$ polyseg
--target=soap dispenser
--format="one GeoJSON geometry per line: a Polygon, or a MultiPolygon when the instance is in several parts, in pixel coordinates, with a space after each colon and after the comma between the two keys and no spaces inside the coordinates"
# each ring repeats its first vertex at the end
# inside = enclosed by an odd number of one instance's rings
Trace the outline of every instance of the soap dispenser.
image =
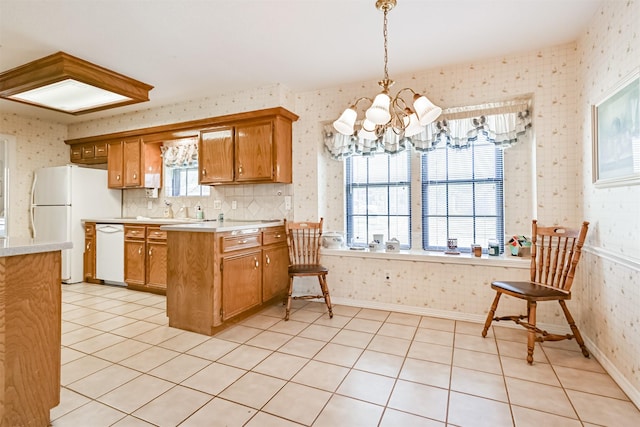
{"type": "Polygon", "coordinates": [[[198,204],[196,207],[196,219],[200,220],[204,220],[204,211],[203,211],[201,206],[198,204]]]}
{"type": "Polygon", "coordinates": [[[165,200],[165,204],[164,215],[165,218],[173,218],[173,211],[171,207],[171,203],[165,200]]]}

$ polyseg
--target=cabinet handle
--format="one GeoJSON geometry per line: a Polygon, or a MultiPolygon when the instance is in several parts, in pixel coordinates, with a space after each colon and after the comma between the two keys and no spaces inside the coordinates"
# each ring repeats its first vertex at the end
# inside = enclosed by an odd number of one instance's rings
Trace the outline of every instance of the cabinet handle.
{"type": "Polygon", "coordinates": [[[151,256],[152,256],[152,248],[149,248],[148,255],[151,256]]]}
{"type": "Polygon", "coordinates": [[[243,168],[241,164],[238,168],[238,172],[240,175],[243,174],[243,168]]]}
{"type": "Polygon", "coordinates": [[[281,234],[276,234],[275,237],[276,238],[278,239],[282,237],[281,234]]]}
{"type": "Polygon", "coordinates": [[[270,258],[267,254],[266,257],[266,265],[270,265],[270,258]]]}
{"type": "Polygon", "coordinates": [[[141,246],[138,250],[138,253],[139,255],[142,254],[142,248],[141,246]]]}
{"type": "Polygon", "coordinates": [[[202,170],[202,176],[206,176],[206,170],[204,167],[202,170]]]}
{"type": "Polygon", "coordinates": [[[119,181],[120,181],[121,177],[119,174],[117,175],[116,176],[116,180],[119,181]]]}
{"type": "Polygon", "coordinates": [[[254,256],[255,267],[256,269],[259,268],[259,262],[257,258],[255,257],[254,256]]]}
{"type": "Polygon", "coordinates": [[[89,250],[90,250],[91,244],[91,242],[88,242],[86,246],[86,249],[89,250]]]}
{"type": "Polygon", "coordinates": [[[244,239],[240,241],[240,244],[244,244],[248,243],[248,240],[244,239]]]}
{"type": "Polygon", "coordinates": [[[137,174],[135,173],[134,172],[133,177],[134,180],[137,179],[137,174]]]}

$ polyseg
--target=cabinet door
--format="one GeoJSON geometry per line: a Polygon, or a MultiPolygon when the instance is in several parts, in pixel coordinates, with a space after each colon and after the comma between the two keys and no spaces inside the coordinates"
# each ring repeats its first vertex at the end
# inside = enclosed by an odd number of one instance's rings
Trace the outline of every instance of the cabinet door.
{"type": "Polygon", "coordinates": [[[269,181],[273,179],[273,158],[272,135],[272,121],[240,125],[236,127],[236,173],[235,180],[239,182],[244,181],[269,181]]]}
{"type": "Polygon", "coordinates": [[[198,166],[199,172],[199,184],[209,184],[227,182],[233,182],[234,176],[234,164],[233,127],[222,127],[201,132],[199,148],[198,166]]]}
{"type": "Polygon", "coordinates": [[[132,139],[123,141],[124,177],[124,187],[137,187],[141,186],[141,143],[140,139],[132,139]]]}
{"type": "Polygon", "coordinates": [[[116,142],[110,142],[107,149],[108,187],[111,188],[124,188],[123,146],[121,141],[116,142]]]}
{"type": "Polygon", "coordinates": [[[260,264],[261,254],[261,250],[258,249],[224,257],[222,261],[222,321],[228,319],[242,312],[260,304],[262,295],[261,288],[261,279],[262,277],[260,264]]]}
{"type": "Polygon", "coordinates": [[[144,240],[125,240],[124,247],[125,245],[125,282],[133,284],[144,285],[145,281],[145,260],[146,256],[145,249],[145,244],[144,240]]]}
{"type": "Polygon", "coordinates": [[[284,296],[287,293],[289,280],[288,271],[289,260],[288,255],[288,247],[285,245],[276,245],[263,250],[263,271],[262,294],[262,301],[264,302],[278,295],[284,296]]]}
{"type": "Polygon", "coordinates": [[[166,290],[167,276],[167,246],[165,242],[155,242],[147,241],[147,261],[146,265],[147,273],[147,286],[166,290]]]}
{"type": "Polygon", "coordinates": [[[84,278],[88,281],[95,280],[96,263],[95,240],[95,224],[87,224],[85,230],[85,235],[84,266],[84,278]]]}

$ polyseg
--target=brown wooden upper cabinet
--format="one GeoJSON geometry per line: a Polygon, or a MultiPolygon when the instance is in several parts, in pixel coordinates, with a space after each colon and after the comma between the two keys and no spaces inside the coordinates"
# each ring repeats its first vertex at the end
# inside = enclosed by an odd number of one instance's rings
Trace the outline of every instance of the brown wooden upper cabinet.
{"type": "Polygon", "coordinates": [[[64,141],[70,146],[71,161],[78,163],[108,163],[109,188],[160,188],[162,181],[162,164],[160,148],[163,142],[186,138],[199,138],[199,184],[292,183],[292,123],[298,119],[297,115],[281,107],[264,109],[128,131],[69,140],[64,141]]]}
{"type": "Polygon", "coordinates": [[[160,143],[146,143],[139,137],[117,141],[112,141],[108,143],[107,157],[108,169],[108,186],[111,188],[131,188],[152,187],[159,188],[161,185],[161,177],[162,165],[160,153],[160,143]]]}
{"type": "Polygon", "coordinates": [[[85,164],[98,164],[107,162],[107,142],[100,142],[98,143],[93,143],[77,144],[70,147],[70,159],[72,163],[85,164]]]}
{"type": "Polygon", "coordinates": [[[279,116],[269,118],[250,120],[200,131],[199,158],[199,170],[200,184],[251,183],[269,182],[288,183],[292,182],[291,152],[292,148],[292,121],[279,116]]]}

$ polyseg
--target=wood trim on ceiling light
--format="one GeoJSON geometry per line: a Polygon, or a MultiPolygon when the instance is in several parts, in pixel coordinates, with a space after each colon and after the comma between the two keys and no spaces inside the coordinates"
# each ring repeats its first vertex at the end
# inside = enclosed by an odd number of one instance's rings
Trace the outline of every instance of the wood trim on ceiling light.
{"type": "Polygon", "coordinates": [[[144,83],[78,58],[63,52],[59,52],[1,73],[0,74],[0,98],[23,103],[75,115],[84,114],[127,105],[148,101],[148,93],[154,87],[144,83]],[[75,110],[67,110],[21,99],[13,98],[18,94],[52,84],[61,82],[66,80],[72,80],[120,95],[126,98],[114,102],[75,110]]]}

